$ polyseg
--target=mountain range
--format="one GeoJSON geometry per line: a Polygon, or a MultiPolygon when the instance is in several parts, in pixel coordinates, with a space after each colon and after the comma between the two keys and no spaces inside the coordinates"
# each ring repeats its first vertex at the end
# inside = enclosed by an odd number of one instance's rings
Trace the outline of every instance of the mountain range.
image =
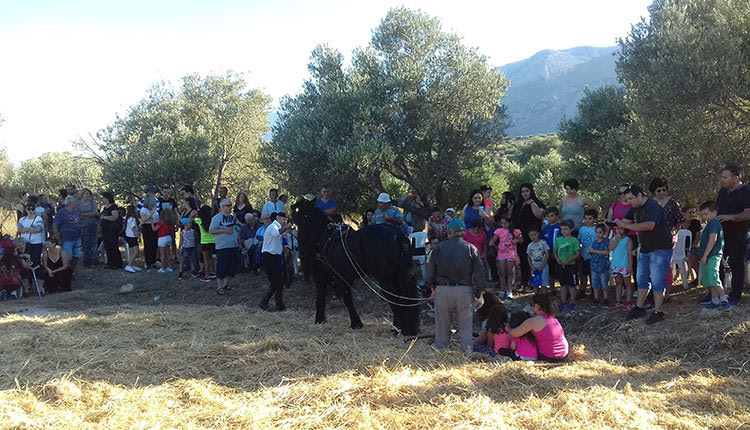
{"type": "MultiPolygon", "coordinates": [[[[527,59],[497,67],[510,80],[510,85],[502,101],[506,106],[512,125],[506,132],[507,137],[514,137],[553,133],[557,132],[558,124],[563,118],[572,118],[577,112],[576,103],[583,97],[585,87],[594,89],[604,85],[617,85],[618,81],[615,70],[616,53],[620,50],[618,46],[604,47],[583,46],[564,50],[542,50],[527,59]]],[[[274,111],[269,114],[269,119],[273,125],[278,117],[278,112],[274,111]]],[[[270,130],[264,139],[272,139],[270,130]]]]}
{"type": "Polygon", "coordinates": [[[506,106],[512,125],[506,132],[507,137],[525,136],[557,132],[558,123],[564,118],[572,118],[577,112],[576,103],[583,97],[585,87],[594,89],[604,85],[619,85],[615,69],[616,53],[620,51],[618,46],[606,47],[593,47],[585,46],[562,50],[543,50],[524,60],[504,65],[499,67],[511,84],[502,101],[506,106]]]}

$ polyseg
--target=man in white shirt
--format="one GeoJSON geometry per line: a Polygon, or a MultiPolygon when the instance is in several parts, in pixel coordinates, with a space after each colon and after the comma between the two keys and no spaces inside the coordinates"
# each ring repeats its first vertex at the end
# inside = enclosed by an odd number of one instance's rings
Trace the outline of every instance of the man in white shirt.
{"type": "Polygon", "coordinates": [[[269,190],[269,200],[263,206],[261,212],[262,215],[269,215],[273,213],[285,213],[285,206],[283,202],[278,200],[278,190],[274,188],[269,190]]]}
{"type": "Polygon", "coordinates": [[[264,310],[268,310],[268,306],[271,296],[275,295],[276,307],[276,311],[282,311],[286,308],[283,302],[282,296],[283,284],[283,261],[282,257],[283,253],[283,242],[282,235],[293,227],[293,223],[290,223],[285,213],[271,213],[270,219],[275,220],[269,224],[265,230],[261,255],[261,264],[267,274],[270,284],[271,284],[258,306],[264,310]]]}

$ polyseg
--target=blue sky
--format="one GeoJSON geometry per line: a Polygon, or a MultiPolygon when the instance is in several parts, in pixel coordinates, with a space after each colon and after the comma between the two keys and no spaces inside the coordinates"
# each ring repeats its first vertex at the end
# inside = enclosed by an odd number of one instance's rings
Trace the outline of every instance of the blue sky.
{"type": "Polygon", "coordinates": [[[297,93],[306,77],[309,54],[317,44],[326,43],[348,56],[352,49],[367,44],[372,31],[390,8],[404,5],[442,19],[444,28],[462,36],[466,44],[478,47],[496,66],[523,59],[543,49],[564,49],[580,45],[608,46],[627,33],[631,25],[646,15],[650,0],[584,0],[470,1],[320,1],[316,0],[272,2],[224,0],[206,1],[64,1],[0,0],[0,114],[6,122],[0,127],[0,147],[5,147],[14,163],[53,150],[70,150],[70,141],[103,128],[143,96],[150,85],[160,80],[174,81],[191,72],[222,73],[227,70],[247,73],[248,84],[272,95],[275,107],[282,95],[297,93]]]}

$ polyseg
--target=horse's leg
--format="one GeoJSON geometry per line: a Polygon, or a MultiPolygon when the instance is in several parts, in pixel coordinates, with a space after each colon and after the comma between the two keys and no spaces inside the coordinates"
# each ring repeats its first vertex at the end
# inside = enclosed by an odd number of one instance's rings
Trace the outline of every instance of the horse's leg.
{"type": "Polygon", "coordinates": [[[315,274],[314,277],[316,288],[316,313],[315,324],[322,324],[326,322],[325,312],[326,302],[326,296],[328,280],[329,277],[321,274],[315,274]]]}
{"type": "Polygon", "coordinates": [[[341,295],[346,306],[349,312],[350,320],[350,327],[353,329],[359,329],[363,328],[363,324],[354,306],[351,288],[349,285],[343,285],[342,283],[338,283],[341,287],[341,295]]]}
{"type": "MultiPolygon", "coordinates": [[[[396,301],[404,304],[406,306],[395,306],[394,315],[399,315],[399,321],[397,326],[405,336],[415,336],[419,334],[420,316],[420,306],[416,306],[417,300],[412,300],[400,299],[396,301]]],[[[407,277],[395,280],[395,293],[404,297],[408,297],[416,299],[418,296],[414,280],[407,277]]]]}

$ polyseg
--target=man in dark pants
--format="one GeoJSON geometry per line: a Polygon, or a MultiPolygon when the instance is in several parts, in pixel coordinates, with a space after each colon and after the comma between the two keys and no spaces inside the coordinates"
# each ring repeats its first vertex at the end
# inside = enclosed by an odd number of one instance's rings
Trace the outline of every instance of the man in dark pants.
{"type": "Polygon", "coordinates": [[[271,285],[264,295],[258,306],[264,310],[268,310],[268,306],[270,298],[275,295],[276,307],[276,311],[282,311],[286,309],[282,299],[283,281],[284,281],[282,264],[283,246],[282,234],[292,228],[293,224],[289,222],[285,213],[282,212],[277,214],[272,212],[270,219],[274,220],[265,230],[262,248],[261,259],[261,264],[266,272],[271,285]]]}
{"type": "Polygon", "coordinates": [[[465,232],[465,225],[463,221],[458,219],[452,219],[448,225],[451,237],[447,240],[440,243],[433,249],[427,272],[426,282],[431,288],[435,303],[435,341],[434,346],[438,349],[444,349],[449,346],[451,333],[451,319],[455,312],[461,351],[471,352],[472,344],[472,296],[476,301],[481,294],[480,285],[483,279],[483,267],[476,247],[463,240],[465,232]]]}
{"type": "Polygon", "coordinates": [[[733,166],[726,166],[721,172],[721,189],[718,194],[717,201],[718,214],[717,218],[721,221],[724,231],[725,239],[724,254],[727,258],[732,275],[732,282],[731,291],[728,295],[730,305],[734,307],[740,304],[745,278],[744,258],[749,236],[750,218],[750,188],[741,181],[739,168],[733,166]]]}

